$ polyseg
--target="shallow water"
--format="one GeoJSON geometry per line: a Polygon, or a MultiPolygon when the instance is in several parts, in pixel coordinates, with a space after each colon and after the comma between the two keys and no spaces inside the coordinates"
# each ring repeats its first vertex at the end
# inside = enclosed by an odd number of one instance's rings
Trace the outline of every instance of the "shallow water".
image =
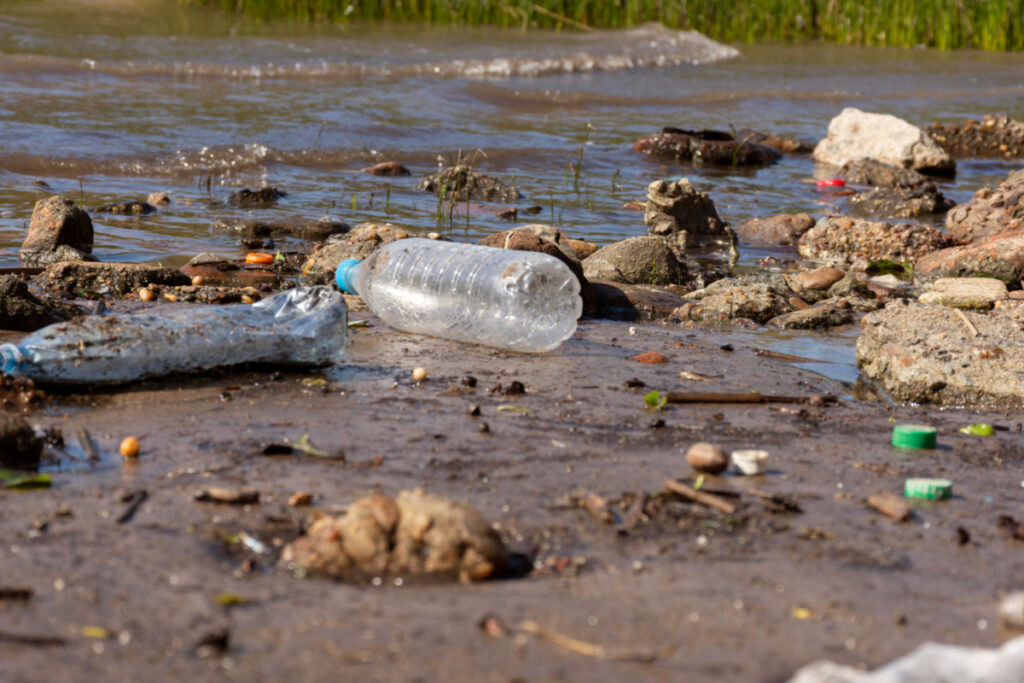
{"type": "MultiPolygon", "coordinates": [[[[630,151],[631,142],[666,125],[694,128],[750,127],[815,141],[824,135],[829,120],[846,105],[892,113],[916,123],[957,122],[992,111],[1024,118],[1024,55],[813,45],[721,46],[695,34],[667,32],[656,27],[593,34],[397,26],[259,25],[161,0],[45,0],[0,3],[0,266],[13,266],[35,201],[57,192],[91,207],[167,190],[174,203],[150,218],[94,217],[98,258],[179,265],[200,251],[240,254],[236,239],[210,227],[217,217],[245,214],[224,204],[229,193],[239,188],[273,184],[290,194],[264,216],[330,216],[352,223],[384,219],[414,230],[450,232],[456,239],[474,239],[508,225],[493,217],[439,219],[436,198],[412,190],[418,178],[461,153],[472,157],[480,170],[514,182],[525,195],[518,207],[540,206],[540,214],[520,218],[557,224],[572,235],[605,242],[646,232],[640,214],[621,209],[623,202],[641,197],[652,179],[685,175],[711,194],[724,218],[734,224],[754,216],[796,211],[820,213],[828,207],[804,180],[825,172],[805,158],[788,158],[768,169],[722,172],[654,160],[630,151]],[[413,171],[413,177],[386,179],[359,173],[359,169],[383,159],[401,161],[413,171]],[[570,167],[585,143],[577,187],[570,167]]],[[[960,161],[957,180],[942,187],[956,201],[966,200],[979,186],[1004,177],[1017,163],[960,161]]],[[[742,248],[742,262],[750,266],[771,250],[742,248]]],[[[284,241],[282,249],[305,249],[308,245],[284,241]]]]}

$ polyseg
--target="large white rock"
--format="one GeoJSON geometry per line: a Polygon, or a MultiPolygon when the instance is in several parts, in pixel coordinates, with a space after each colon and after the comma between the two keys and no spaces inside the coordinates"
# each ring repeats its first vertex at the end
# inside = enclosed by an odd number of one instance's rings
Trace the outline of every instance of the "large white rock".
{"type": "Polygon", "coordinates": [[[837,165],[863,158],[869,158],[936,175],[954,175],[956,163],[923,130],[903,120],[891,115],[864,112],[851,107],[845,109],[829,123],[827,136],[818,143],[813,154],[815,160],[825,163],[837,165]]]}

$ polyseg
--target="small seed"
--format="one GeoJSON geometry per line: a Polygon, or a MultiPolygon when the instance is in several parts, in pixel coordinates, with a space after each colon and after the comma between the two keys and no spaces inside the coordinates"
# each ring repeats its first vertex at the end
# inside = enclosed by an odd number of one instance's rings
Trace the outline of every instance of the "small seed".
{"type": "Polygon", "coordinates": [[[145,302],[149,302],[154,300],[155,296],[154,292],[148,288],[144,287],[138,290],[138,297],[141,301],[145,302]]]}
{"type": "Polygon", "coordinates": [[[421,382],[425,381],[428,377],[426,369],[422,367],[418,367],[413,370],[412,375],[413,381],[417,382],[421,382]]]}
{"type": "Polygon", "coordinates": [[[255,300],[250,296],[246,294],[241,296],[241,301],[246,304],[250,304],[254,303],[255,300]]]}
{"type": "Polygon", "coordinates": [[[201,275],[197,275],[192,277],[192,286],[202,286],[205,282],[205,278],[201,275]]]}
{"type": "Polygon", "coordinates": [[[165,293],[164,296],[165,299],[170,302],[176,302],[178,299],[177,295],[172,293],[165,293]]]}
{"type": "Polygon", "coordinates": [[[126,459],[133,459],[138,457],[140,450],[140,443],[136,437],[127,437],[121,441],[119,449],[122,456],[126,459]]]}

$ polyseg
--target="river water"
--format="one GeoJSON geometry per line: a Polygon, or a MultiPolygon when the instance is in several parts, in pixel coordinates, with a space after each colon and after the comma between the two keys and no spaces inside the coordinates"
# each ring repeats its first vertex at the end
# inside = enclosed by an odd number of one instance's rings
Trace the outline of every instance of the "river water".
{"type": "MultiPolygon", "coordinates": [[[[417,179],[462,153],[481,171],[515,183],[525,196],[518,207],[540,207],[527,221],[555,223],[571,235],[604,243],[645,232],[641,214],[621,209],[625,201],[642,198],[650,180],[685,176],[710,193],[724,219],[736,224],[751,217],[798,211],[820,214],[829,207],[805,180],[827,172],[806,158],[787,158],[771,168],[722,172],[651,159],[630,150],[635,139],[669,125],[687,128],[753,128],[817,142],[830,119],[846,106],[891,113],[915,123],[958,122],[993,111],[1024,119],[1024,55],[818,45],[721,45],[694,33],[669,32],[654,26],[598,33],[281,23],[263,25],[163,0],[0,0],[0,266],[14,266],[35,201],[58,192],[91,207],[166,190],[174,202],[151,217],[94,216],[97,258],[178,265],[201,251],[242,254],[236,239],[211,227],[216,218],[245,214],[224,202],[234,189],[274,185],[289,195],[264,216],[332,217],[350,223],[387,220],[412,230],[443,231],[458,239],[473,239],[508,226],[496,217],[445,220],[433,196],[413,190],[417,179]],[[358,171],[379,160],[398,160],[413,170],[413,177],[382,179],[358,171]],[[578,179],[570,168],[583,152],[578,179]]],[[[981,186],[1000,179],[1019,164],[964,159],[955,182],[943,183],[944,193],[962,202],[981,186]]],[[[741,246],[744,264],[751,265],[767,251],[741,246]]],[[[308,245],[284,242],[283,249],[308,249],[308,245]]]]}

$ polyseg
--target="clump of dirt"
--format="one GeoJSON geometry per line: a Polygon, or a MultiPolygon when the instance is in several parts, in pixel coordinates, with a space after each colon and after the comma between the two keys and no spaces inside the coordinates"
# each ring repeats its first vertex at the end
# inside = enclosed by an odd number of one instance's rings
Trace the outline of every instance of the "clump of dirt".
{"type": "Polygon", "coordinates": [[[508,565],[508,556],[500,538],[474,508],[417,490],[402,492],[394,499],[381,495],[372,495],[359,500],[342,517],[324,517],[316,521],[304,536],[285,547],[281,559],[288,567],[347,580],[363,580],[369,577],[401,574],[451,576],[466,582],[500,576],[508,565]]]}

